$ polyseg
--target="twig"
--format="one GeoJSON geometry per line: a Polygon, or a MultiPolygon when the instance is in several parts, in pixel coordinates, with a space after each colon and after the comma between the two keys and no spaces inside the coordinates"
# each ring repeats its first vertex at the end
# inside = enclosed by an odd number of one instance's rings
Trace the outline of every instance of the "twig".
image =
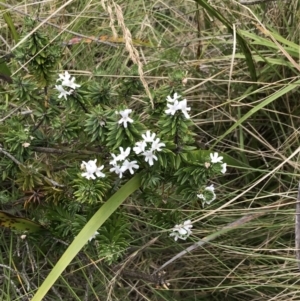
{"type": "Polygon", "coordinates": [[[277,1],[275,0],[256,0],[248,1],[240,0],[239,3],[243,5],[250,5],[261,4],[263,3],[277,1]]]}
{"type": "Polygon", "coordinates": [[[124,269],[121,274],[124,276],[130,277],[130,278],[134,279],[143,280],[148,282],[153,283],[160,287],[162,287],[168,290],[168,284],[164,279],[163,277],[164,273],[160,273],[160,272],[150,275],[139,271],[124,269]]]}
{"type": "Polygon", "coordinates": [[[63,154],[68,153],[72,153],[88,155],[94,155],[99,154],[99,153],[101,150],[101,148],[95,149],[94,151],[84,150],[74,150],[70,148],[66,148],[60,149],[56,148],[44,147],[32,146],[31,149],[36,152],[46,153],[63,154]]]}
{"type": "Polygon", "coordinates": [[[7,115],[1,119],[0,118],[0,122],[2,122],[6,120],[6,119],[12,115],[17,111],[21,109],[27,102],[27,101],[23,103],[19,106],[15,108],[7,115]]]}
{"type": "Polygon", "coordinates": [[[297,200],[296,206],[295,225],[295,246],[296,258],[298,262],[298,267],[300,271],[300,183],[299,181],[297,200]]]}
{"type": "MultiPolygon", "coordinates": [[[[19,161],[13,156],[2,148],[1,146],[0,148],[0,152],[9,158],[19,166],[21,166],[26,169],[28,169],[28,167],[23,164],[19,161]]],[[[65,185],[60,184],[53,180],[39,173],[40,176],[46,181],[50,182],[53,186],[60,187],[64,187],[65,185]]]]}

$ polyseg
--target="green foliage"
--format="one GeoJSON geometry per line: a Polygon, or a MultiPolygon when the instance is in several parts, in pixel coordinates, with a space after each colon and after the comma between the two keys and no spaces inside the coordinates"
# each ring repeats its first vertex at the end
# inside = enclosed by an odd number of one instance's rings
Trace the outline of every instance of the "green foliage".
{"type": "Polygon", "coordinates": [[[129,247],[131,238],[130,230],[130,224],[127,218],[121,211],[112,215],[103,225],[98,231],[99,235],[96,236],[96,246],[99,258],[104,258],[104,261],[109,264],[116,263],[117,261],[127,249],[129,247]]]}
{"type": "Polygon", "coordinates": [[[106,122],[106,117],[103,110],[102,106],[98,105],[94,108],[93,108],[91,113],[87,114],[87,118],[85,122],[85,130],[87,133],[91,138],[91,142],[97,141],[102,142],[104,142],[107,131],[105,126],[106,122]]]}
{"type": "MultiPolygon", "coordinates": [[[[125,25],[130,27],[132,34],[137,31],[150,40],[138,46],[133,42],[139,52],[145,78],[152,96],[153,107],[141,81],[137,66],[128,57],[128,50],[121,42],[128,42],[122,37],[101,36],[98,43],[81,40],[81,44],[64,46],[58,41],[50,42],[59,33],[45,26],[35,30],[40,23],[26,17],[22,39],[34,30],[14,52],[15,57],[9,65],[14,75],[12,84],[3,88],[6,101],[1,104],[0,147],[13,157],[1,152],[0,165],[2,176],[0,202],[5,208],[43,224],[51,231],[51,238],[73,245],[70,262],[83,247],[74,265],[61,277],[60,288],[76,283],[67,278],[74,275],[94,289],[104,294],[110,287],[105,279],[98,287],[99,274],[106,278],[107,264],[113,265],[120,262],[131,246],[139,248],[154,235],[160,236],[154,246],[140,252],[134,260],[137,268],[148,270],[164,262],[194,241],[198,242],[208,233],[240,217],[253,204],[257,207],[266,206],[261,197],[267,200],[290,188],[294,165],[290,157],[289,166],[282,170],[277,182],[277,167],[292,154],[299,143],[294,126],[299,115],[296,87],[298,81],[286,84],[285,78],[272,78],[284,74],[288,77],[297,75],[296,65],[286,58],[272,39],[250,28],[240,31],[254,22],[252,16],[248,22],[239,22],[239,28],[232,25],[238,10],[235,6],[233,15],[228,16],[227,4],[219,11],[216,5],[201,0],[198,7],[192,7],[190,2],[172,3],[174,9],[162,9],[163,13],[155,11],[151,3],[143,3],[148,16],[142,16],[140,3],[126,3],[126,15],[138,14],[140,19],[125,19],[125,25]],[[143,152],[137,154],[133,149],[148,129],[165,145],[155,152],[153,166],[146,162],[143,152]],[[119,147],[132,149],[126,160],[138,163],[138,170],[126,170],[121,177],[112,171],[112,154],[119,154],[119,147]],[[140,178],[135,189],[141,189],[125,201],[124,207],[117,209],[127,196],[118,196],[113,209],[105,207],[108,199],[126,185],[137,171],[140,178]],[[70,72],[80,87],[70,89],[66,99],[56,90],[59,68],[70,72]],[[171,228],[189,219],[196,223],[191,236],[185,241],[176,242],[169,236],[171,228]],[[190,109],[190,120],[179,109],[172,115],[167,115],[167,96],[174,97],[175,92],[180,95],[179,101],[185,98],[190,109]],[[105,178],[88,179],[82,177],[81,163],[96,159],[98,169],[103,163],[105,178]],[[104,216],[99,214],[97,221],[113,214],[98,231],[98,235],[87,244],[91,228],[95,231],[98,224],[91,219],[100,206],[107,209],[104,216]],[[210,153],[223,150],[224,162],[239,169],[234,173],[224,175],[224,163],[211,163],[210,153]],[[233,33],[238,43],[233,57],[233,39],[213,18],[217,19],[233,33]],[[132,109],[127,127],[121,122],[120,111],[132,109]],[[259,182],[273,168],[273,179],[265,178],[263,188],[259,182]],[[97,262],[97,276],[92,273],[91,262],[97,262]],[[143,17],[147,17],[147,26],[137,28],[143,17]],[[260,76],[260,84],[249,82],[249,77],[256,81],[256,73],[260,76]],[[214,27],[202,28],[207,19],[214,27]],[[195,10],[204,18],[195,19],[193,14],[195,10]],[[277,187],[282,185],[284,190],[277,191],[277,187]],[[216,190],[208,190],[213,183],[216,190]],[[197,25],[203,32],[196,33],[197,25]],[[208,146],[217,150],[205,150],[208,146]]],[[[201,293],[206,290],[226,290],[219,300],[244,293],[232,288],[242,277],[227,278],[228,272],[240,268],[244,258],[232,259],[228,254],[240,255],[253,247],[257,250],[257,245],[248,243],[244,234],[236,237],[225,237],[221,244],[210,245],[201,256],[188,254],[170,276],[176,292],[175,299],[190,300],[190,291],[195,292],[193,298],[211,299],[201,293]],[[184,285],[176,283],[178,277],[189,280],[184,285]],[[206,288],[198,294],[194,287],[202,287],[202,281],[206,288]],[[245,242],[246,249],[238,248],[245,242]],[[212,263],[211,256],[218,259],[212,263]],[[219,287],[220,276],[223,280],[219,287]]],[[[91,1],[98,8],[95,15],[89,10],[82,10],[92,18],[80,18],[71,30],[85,29],[83,35],[99,35],[99,26],[109,32],[110,20],[103,18],[101,26],[97,18],[108,15],[98,3],[91,1]]],[[[284,46],[288,54],[297,59],[298,45],[280,36],[274,29],[271,34],[279,44],[284,46]]],[[[75,3],[67,7],[65,17],[57,16],[59,27],[69,24],[78,7],[75,3]]],[[[99,298],[85,288],[69,287],[77,300],[99,298]]],[[[258,245],[274,250],[257,229],[262,229],[259,223],[251,230],[258,245]]],[[[168,295],[164,292],[153,293],[144,292],[148,300],[173,299],[171,289],[168,295]]],[[[44,243],[47,249],[47,259],[55,254],[54,263],[62,250],[50,244],[47,238],[44,243]]],[[[71,34],[60,30],[61,39],[67,42],[71,34]]],[[[66,254],[61,258],[64,264],[69,259],[66,254]]],[[[45,279],[47,275],[43,274],[36,279],[45,279]]],[[[77,1],[83,9],[84,2],[77,1]]],[[[64,266],[59,261],[58,270],[64,266]]],[[[117,299],[115,295],[106,298],[117,299]]]]}
{"type": "Polygon", "coordinates": [[[42,29],[35,30],[38,23],[29,17],[24,17],[24,31],[21,37],[22,40],[29,32],[34,31],[31,35],[26,38],[25,42],[20,45],[14,52],[16,59],[22,63],[27,65],[31,73],[34,77],[36,84],[42,87],[48,86],[53,80],[53,76],[58,63],[61,56],[61,47],[56,43],[51,43],[49,38],[42,29]]]}
{"type": "Polygon", "coordinates": [[[59,238],[66,239],[70,241],[75,237],[86,223],[87,222],[86,217],[83,213],[80,206],[76,202],[72,203],[70,201],[66,201],[60,204],[52,205],[48,206],[46,213],[46,217],[48,221],[48,228],[55,236],[59,238]]]}
{"type": "Polygon", "coordinates": [[[24,101],[32,101],[33,99],[38,100],[42,99],[41,98],[37,92],[37,86],[31,80],[25,79],[19,76],[15,76],[17,77],[13,77],[13,83],[12,88],[14,89],[15,93],[14,97],[17,99],[21,99],[24,101]]]}
{"type": "Polygon", "coordinates": [[[2,127],[2,130],[6,129],[3,136],[3,141],[5,148],[9,150],[11,153],[15,154],[16,158],[22,162],[23,162],[23,158],[31,151],[28,149],[28,145],[30,145],[31,141],[34,137],[30,135],[30,129],[23,126],[18,117],[14,119],[11,119],[7,121],[6,125],[2,127]]]}
{"type": "Polygon", "coordinates": [[[137,142],[140,138],[141,133],[145,131],[145,127],[139,121],[138,116],[132,116],[134,122],[128,124],[126,128],[118,123],[118,121],[121,118],[119,112],[126,108],[124,106],[120,106],[113,110],[107,110],[106,114],[107,118],[107,123],[106,144],[110,149],[114,150],[122,146],[124,147],[133,146],[135,142],[137,142]]]}
{"type": "Polygon", "coordinates": [[[107,193],[110,187],[110,182],[106,179],[104,179],[100,181],[91,181],[84,178],[78,178],[73,181],[74,195],[76,199],[77,202],[92,205],[103,202],[105,201],[105,197],[107,197],[107,193]]]}
{"type": "Polygon", "coordinates": [[[127,71],[124,78],[123,78],[117,91],[119,98],[126,100],[130,100],[131,96],[135,94],[138,94],[142,89],[143,91],[143,86],[140,80],[138,80],[139,77],[138,68],[136,65],[132,65],[130,69],[127,69],[127,71]]]}
{"type": "MultiPolygon", "coordinates": [[[[101,83],[94,82],[93,84],[89,85],[88,84],[86,95],[87,98],[91,99],[91,103],[95,106],[99,105],[103,106],[107,106],[112,105],[113,101],[112,89],[111,85],[108,80],[101,80],[101,83]]],[[[98,77],[100,75],[98,71],[97,73],[98,77]]]]}

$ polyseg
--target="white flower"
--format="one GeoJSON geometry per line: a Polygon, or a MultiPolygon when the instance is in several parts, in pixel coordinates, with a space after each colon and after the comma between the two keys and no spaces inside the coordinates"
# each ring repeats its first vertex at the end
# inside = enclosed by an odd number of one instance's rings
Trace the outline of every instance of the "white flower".
{"type": "Polygon", "coordinates": [[[60,93],[58,97],[59,98],[64,97],[66,101],[67,98],[67,95],[70,95],[72,91],[66,91],[63,87],[62,85],[55,85],[55,87],[60,93]]]}
{"type": "Polygon", "coordinates": [[[81,175],[87,179],[96,179],[95,175],[94,175],[95,173],[97,177],[105,177],[105,174],[100,171],[104,168],[104,165],[100,166],[102,167],[97,167],[96,163],[97,161],[97,159],[93,160],[89,160],[88,162],[82,161],[82,166],[85,165],[86,170],[87,171],[81,174],[81,175]]]}
{"type": "Polygon", "coordinates": [[[139,153],[144,152],[147,145],[146,141],[142,140],[144,141],[136,142],[135,145],[137,146],[133,147],[133,151],[137,154],[141,154],[139,153]]]}
{"type": "Polygon", "coordinates": [[[220,158],[217,152],[214,153],[212,155],[212,153],[210,154],[211,162],[212,163],[217,163],[222,162],[223,158],[221,155],[220,158]]]}
{"type": "Polygon", "coordinates": [[[225,174],[227,169],[227,163],[223,163],[222,165],[221,163],[222,168],[221,173],[225,174]]]}
{"type": "Polygon", "coordinates": [[[192,233],[191,229],[193,226],[191,222],[191,220],[188,220],[183,223],[184,224],[175,225],[175,227],[171,230],[173,231],[170,235],[170,236],[174,236],[174,240],[177,241],[179,237],[179,239],[187,240],[185,239],[192,233]]]}
{"type": "Polygon", "coordinates": [[[133,168],[138,169],[139,167],[137,163],[137,161],[131,161],[125,160],[123,163],[123,164],[121,168],[121,170],[122,168],[124,173],[126,170],[130,170],[128,171],[132,174],[134,174],[134,172],[133,168]]]}
{"type": "Polygon", "coordinates": [[[68,72],[69,71],[65,71],[65,73],[63,74],[59,74],[59,79],[57,79],[57,81],[61,80],[62,81],[69,81],[69,80],[71,76],[68,72]]]}
{"type": "Polygon", "coordinates": [[[173,103],[175,104],[167,104],[167,107],[170,109],[165,110],[165,113],[168,115],[174,115],[179,108],[179,102],[177,100],[173,103]]]}
{"type": "Polygon", "coordinates": [[[120,158],[121,157],[114,155],[116,154],[112,154],[111,152],[111,156],[113,157],[113,160],[109,162],[109,164],[114,165],[118,164],[117,163],[118,160],[119,162],[120,158]]]}
{"type": "Polygon", "coordinates": [[[124,151],[123,147],[119,147],[120,153],[121,154],[117,157],[119,161],[125,160],[128,156],[130,154],[131,148],[129,147],[127,147],[125,151],[124,151]]]}
{"type": "Polygon", "coordinates": [[[161,147],[165,147],[165,143],[160,142],[160,138],[155,139],[156,135],[155,133],[151,133],[151,131],[147,130],[145,134],[142,135],[143,141],[140,141],[136,143],[134,148],[133,149],[136,154],[140,154],[141,152],[144,157],[145,157],[145,161],[149,163],[150,167],[154,164],[154,160],[158,160],[157,156],[153,153],[156,151],[161,151],[161,147]]]}
{"type": "Polygon", "coordinates": [[[187,107],[187,101],[188,100],[184,99],[183,100],[179,102],[178,106],[178,110],[181,110],[184,115],[187,118],[185,119],[189,119],[190,117],[187,111],[189,111],[192,109],[189,107],[187,107]]]}
{"type": "Polygon", "coordinates": [[[73,81],[75,81],[75,77],[71,78],[71,75],[67,72],[69,71],[65,71],[65,72],[64,76],[63,74],[59,74],[59,79],[57,79],[57,81],[62,80],[61,86],[66,86],[70,88],[75,90],[78,86],[79,87],[81,86],[77,84],[73,81]]]}
{"type": "Polygon", "coordinates": [[[110,170],[110,172],[114,172],[119,175],[120,178],[122,178],[124,170],[123,169],[123,168],[117,165],[114,165],[110,170]]]}
{"type": "Polygon", "coordinates": [[[167,96],[167,101],[169,102],[173,102],[173,103],[179,99],[180,97],[181,96],[176,93],[174,93],[173,98],[169,96],[167,96]]]}
{"type": "Polygon", "coordinates": [[[142,139],[143,138],[145,142],[153,142],[156,135],[157,134],[153,133],[151,135],[151,131],[149,130],[147,131],[146,132],[146,133],[142,135],[142,139]]]}
{"type": "Polygon", "coordinates": [[[143,154],[145,157],[145,161],[149,163],[150,167],[151,166],[155,163],[153,161],[154,159],[156,160],[158,159],[157,156],[155,156],[151,150],[149,151],[147,151],[143,152],[143,154]]]}
{"type": "Polygon", "coordinates": [[[204,189],[204,193],[202,194],[197,194],[197,197],[202,200],[202,206],[204,207],[205,204],[210,204],[216,199],[216,195],[214,191],[214,187],[213,184],[209,186],[208,186],[204,189]],[[208,191],[208,193],[205,193],[205,191],[208,191]]]}
{"type": "Polygon", "coordinates": [[[126,109],[123,111],[118,112],[122,117],[119,121],[118,123],[120,124],[123,123],[123,125],[126,129],[127,127],[127,123],[132,123],[133,121],[134,120],[130,118],[129,115],[132,111],[131,109],[126,109]]]}
{"type": "Polygon", "coordinates": [[[151,151],[156,151],[154,150],[161,151],[161,147],[165,147],[165,143],[160,142],[160,140],[158,137],[156,140],[152,142],[151,151]]]}
{"type": "Polygon", "coordinates": [[[180,97],[181,96],[176,93],[175,92],[173,98],[169,96],[167,98],[167,105],[168,109],[164,112],[168,115],[173,115],[179,110],[181,110],[184,115],[186,119],[189,119],[190,117],[188,113],[191,109],[190,107],[187,107],[187,100],[185,99],[181,100],[183,101],[178,101],[178,100],[180,97]]]}
{"type": "Polygon", "coordinates": [[[97,235],[99,234],[97,230],[89,239],[89,242],[91,242],[96,236],[97,235]]]}

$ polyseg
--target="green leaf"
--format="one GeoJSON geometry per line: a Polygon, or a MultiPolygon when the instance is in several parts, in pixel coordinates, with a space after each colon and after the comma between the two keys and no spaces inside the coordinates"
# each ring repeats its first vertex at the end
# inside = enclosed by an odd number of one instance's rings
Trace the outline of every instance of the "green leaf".
{"type": "MultiPolygon", "coordinates": [[[[5,10],[4,14],[3,12],[3,17],[10,31],[15,42],[17,42],[19,39],[19,35],[14,25],[10,14],[5,7],[2,7],[0,3],[0,9],[5,10]]],[[[7,1],[2,0],[2,1],[0,0],[0,1],[5,3],[7,1]]]]}
{"type": "Polygon", "coordinates": [[[37,232],[45,229],[43,226],[37,223],[31,221],[25,218],[18,217],[13,215],[6,212],[0,211],[0,226],[3,227],[11,229],[16,230],[31,232],[37,232]]]}
{"type": "Polygon", "coordinates": [[[121,204],[125,201],[127,197],[140,187],[141,183],[141,175],[137,174],[117,191],[94,215],[76,237],[49,274],[40,287],[36,293],[31,301],[41,301],[48,291],[55,282],[73,259],[83,247],[87,242],[92,235],[96,232],[111,215],[112,213],[116,211],[121,204]]]}

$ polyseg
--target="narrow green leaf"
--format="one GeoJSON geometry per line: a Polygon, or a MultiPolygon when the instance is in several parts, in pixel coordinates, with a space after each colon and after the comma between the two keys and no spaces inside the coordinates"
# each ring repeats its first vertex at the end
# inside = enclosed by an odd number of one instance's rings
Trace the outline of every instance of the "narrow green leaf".
{"type": "MultiPolygon", "coordinates": [[[[3,14],[3,17],[10,31],[15,42],[17,42],[19,39],[19,35],[13,23],[10,13],[7,11],[6,10],[3,14]]],[[[1,6],[1,2],[8,2],[3,0],[2,1],[0,0],[0,8],[1,10],[5,10],[7,9],[1,6]]]]}

